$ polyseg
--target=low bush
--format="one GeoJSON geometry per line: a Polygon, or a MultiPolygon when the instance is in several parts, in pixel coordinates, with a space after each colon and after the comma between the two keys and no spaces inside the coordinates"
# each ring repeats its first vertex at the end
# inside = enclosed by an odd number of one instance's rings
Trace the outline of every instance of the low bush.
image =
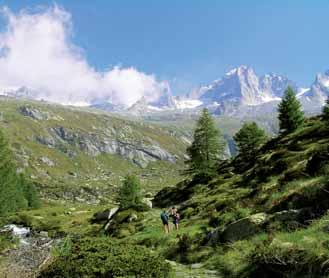
{"type": "Polygon", "coordinates": [[[13,247],[14,245],[18,243],[18,240],[12,236],[10,232],[6,233],[2,232],[0,235],[0,253],[3,252],[8,249],[13,247]]]}
{"type": "Polygon", "coordinates": [[[257,247],[256,251],[251,257],[251,267],[249,277],[271,277],[284,278],[289,277],[293,278],[302,277],[326,277],[329,270],[328,257],[320,253],[315,253],[312,249],[308,249],[294,245],[290,243],[281,243],[281,246],[273,244],[270,246],[263,245],[257,247]]]}
{"type": "Polygon", "coordinates": [[[152,254],[144,247],[131,245],[124,243],[119,243],[107,237],[99,237],[97,238],[89,238],[77,239],[70,241],[70,248],[65,248],[65,252],[60,256],[55,258],[54,262],[40,273],[39,278],[53,277],[54,278],[74,278],[87,277],[91,278],[128,277],[155,277],[163,278],[172,277],[171,266],[165,260],[165,259],[157,254],[152,254]]]}

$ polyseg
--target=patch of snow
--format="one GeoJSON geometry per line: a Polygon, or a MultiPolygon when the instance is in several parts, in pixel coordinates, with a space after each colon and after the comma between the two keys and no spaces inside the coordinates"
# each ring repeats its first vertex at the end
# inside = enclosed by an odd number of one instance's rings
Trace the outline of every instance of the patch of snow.
{"type": "Polygon", "coordinates": [[[237,72],[237,68],[235,68],[231,70],[226,73],[226,76],[229,76],[235,74],[237,72]]]}
{"type": "Polygon", "coordinates": [[[329,79],[325,79],[327,80],[323,80],[322,84],[326,87],[329,87],[329,79]]]}
{"type": "Polygon", "coordinates": [[[300,88],[298,93],[296,94],[297,98],[301,97],[303,95],[308,91],[309,91],[309,88],[300,88]]]}
{"type": "Polygon", "coordinates": [[[149,105],[146,107],[150,110],[157,111],[163,111],[164,109],[154,106],[150,105],[149,105]]]}
{"type": "Polygon", "coordinates": [[[265,103],[273,101],[281,101],[281,98],[279,97],[275,97],[267,95],[265,95],[261,97],[263,103],[265,103]]]}
{"type": "Polygon", "coordinates": [[[87,107],[91,105],[89,102],[85,101],[77,101],[73,102],[66,102],[61,104],[63,105],[72,106],[83,107],[87,107]]]}
{"type": "Polygon", "coordinates": [[[192,99],[190,99],[185,100],[180,100],[175,103],[177,109],[192,109],[197,107],[203,104],[203,102],[199,100],[192,99]]]}

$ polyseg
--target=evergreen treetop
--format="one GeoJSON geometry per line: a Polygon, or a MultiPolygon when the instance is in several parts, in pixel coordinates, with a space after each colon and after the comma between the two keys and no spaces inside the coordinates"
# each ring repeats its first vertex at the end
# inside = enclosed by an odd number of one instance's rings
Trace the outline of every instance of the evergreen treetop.
{"type": "Polygon", "coordinates": [[[238,148],[239,153],[243,160],[248,162],[249,161],[253,161],[255,157],[256,153],[258,149],[262,144],[266,142],[267,138],[266,134],[264,130],[258,127],[258,126],[255,122],[252,122],[248,123],[244,123],[240,130],[235,134],[234,139],[238,148]]]}
{"type": "Polygon", "coordinates": [[[135,208],[139,206],[141,203],[141,195],[140,180],[134,175],[127,175],[124,180],[122,186],[119,191],[118,201],[119,201],[121,210],[122,209],[135,208]]]}
{"type": "Polygon", "coordinates": [[[302,125],[304,121],[304,114],[302,110],[301,109],[301,105],[299,101],[298,101],[294,92],[292,88],[288,87],[285,92],[283,98],[278,107],[279,117],[278,115],[279,120],[280,132],[283,133],[290,133],[294,131],[302,125]]]}

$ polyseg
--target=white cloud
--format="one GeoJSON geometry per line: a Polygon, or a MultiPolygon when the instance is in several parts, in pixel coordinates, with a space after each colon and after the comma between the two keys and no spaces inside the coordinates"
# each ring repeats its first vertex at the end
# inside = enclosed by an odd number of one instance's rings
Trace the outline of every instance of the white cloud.
{"type": "Polygon", "coordinates": [[[133,68],[125,68],[115,67],[107,71],[99,72],[89,65],[82,50],[72,43],[72,26],[71,15],[63,9],[55,5],[43,11],[35,12],[20,11],[16,15],[7,8],[3,8],[2,12],[7,22],[7,28],[0,36],[0,88],[27,86],[38,92],[36,97],[65,104],[74,104],[88,102],[97,99],[108,99],[116,103],[129,106],[144,96],[150,99],[156,99],[166,86],[167,82],[158,82],[154,75],[148,75],[133,68]]]}

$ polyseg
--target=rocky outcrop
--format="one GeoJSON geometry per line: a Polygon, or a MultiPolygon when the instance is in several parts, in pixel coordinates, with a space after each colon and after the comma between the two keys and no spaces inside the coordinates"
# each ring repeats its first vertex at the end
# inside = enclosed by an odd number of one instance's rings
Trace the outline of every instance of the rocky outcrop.
{"type": "Polygon", "coordinates": [[[53,115],[50,112],[46,111],[42,111],[34,107],[30,106],[22,106],[18,108],[18,111],[23,115],[39,121],[44,120],[63,120],[61,117],[53,115]]]}
{"type": "Polygon", "coordinates": [[[217,228],[214,232],[210,234],[209,238],[211,244],[216,244],[219,242],[232,242],[245,239],[251,237],[273,223],[280,223],[286,225],[293,223],[298,223],[306,212],[303,210],[290,209],[292,210],[285,210],[273,213],[274,214],[260,213],[254,214],[250,216],[236,221],[230,224],[223,228],[217,228]]]}
{"type": "Polygon", "coordinates": [[[176,157],[162,148],[155,142],[150,140],[153,144],[146,144],[139,141],[126,138],[122,138],[122,134],[115,134],[111,137],[107,135],[102,136],[99,134],[78,132],[62,127],[52,127],[54,128],[49,128],[47,136],[37,136],[36,139],[38,142],[51,148],[57,148],[68,152],[68,148],[63,148],[63,145],[67,144],[84,152],[91,156],[96,156],[100,154],[117,154],[130,161],[142,168],[147,167],[148,163],[160,160],[174,163],[176,161],[176,157]]]}
{"type": "Polygon", "coordinates": [[[50,148],[55,148],[56,146],[56,142],[54,138],[50,136],[45,136],[39,135],[35,137],[35,139],[37,142],[50,148]]]}
{"type": "Polygon", "coordinates": [[[52,160],[47,157],[44,156],[40,158],[40,161],[50,167],[56,166],[55,165],[55,164],[52,160]]]}
{"type": "Polygon", "coordinates": [[[41,111],[37,109],[31,107],[25,106],[21,106],[19,109],[19,111],[22,115],[33,118],[33,119],[38,120],[47,120],[48,118],[48,114],[41,111]]]}
{"type": "Polygon", "coordinates": [[[47,184],[43,184],[35,183],[38,190],[41,198],[49,199],[54,200],[64,200],[66,201],[82,203],[90,205],[97,205],[101,203],[108,203],[113,198],[113,194],[114,187],[104,187],[80,185],[79,187],[73,187],[69,188],[64,186],[62,188],[58,185],[56,186],[56,190],[49,188],[47,184]]]}

